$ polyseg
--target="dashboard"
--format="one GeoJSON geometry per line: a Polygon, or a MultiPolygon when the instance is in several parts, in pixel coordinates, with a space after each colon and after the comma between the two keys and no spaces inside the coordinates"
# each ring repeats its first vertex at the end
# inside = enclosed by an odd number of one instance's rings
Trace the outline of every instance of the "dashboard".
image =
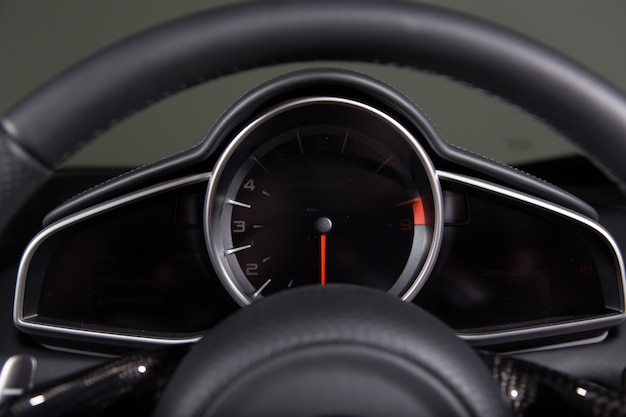
{"type": "MultiPolygon", "coordinates": [[[[625,244],[623,187],[626,120],[626,98],[614,88],[564,56],[496,25],[434,7],[412,3],[344,0],[296,2],[279,0],[227,6],[167,22],[103,49],[48,82],[8,110],[0,119],[0,209],[3,324],[0,414],[126,414],[165,416],[226,415],[377,415],[467,415],[488,416],[545,414],[546,410],[589,415],[624,407],[625,271],[620,247],[625,244]],[[310,68],[312,63],[362,69],[389,64],[412,78],[414,70],[442,76],[511,102],[523,118],[533,116],[564,136],[587,156],[565,167],[562,159],[531,160],[568,179],[555,181],[573,193],[447,142],[419,105],[429,106],[420,88],[397,90],[370,76],[334,68],[310,68]],[[58,171],[80,147],[146,107],[190,88],[241,73],[266,69],[286,72],[241,96],[217,119],[204,112],[204,140],[190,149],[112,177],[113,166],[58,171]],[[599,177],[588,176],[580,167],[594,168],[599,177]],[[59,205],[61,198],[85,190],[59,205]]],[[[441,96],[444,111],[433,120],[458,124],[455,136],[483,140],[481,124],[501,117],[478,104],[487,121],[475,120],[460,102],[441,96]]],[[[507,133],[496,140],[522,155],[539,136],[509,137],[507,133]]],[[[180,145],[187,134],[176,128],[153,135],[128,135],[180,145]]],[[[189,107],[176,105],[160,122],[167,125],[189,107]]],[[[508,132],[519,132],[514,122],[499,120],[508,132]]],[[[221,95],[213,89],[204,102],[221,95]]],[[[126,143],[116,152],[131,153],[126,143]]],[[[396,76],[380,76],[401,85],[396,76]]]]}
{"type": "Polygon", "coordinates": [[[48,217],[46,227],[27,245],[18,274],[14,315],[16,326],[50,346],[102,352],[145,346],[180,344],[197,341],[211,328],[238,309],[273,294],[308,285],[358,285],[386,291],[435,315],[471,344],[505,351],[535,348],[560,343],[586,343],[604,339],[609,328],[624,320],[624,263],[612,236],[594,219],[595,212],[573,197],[540,181],[447,144],[417,106],[385,84],[366,76],[344,70],[320,69],[292,73],[265,84],[234,103],[205,139],[204,155],[197,162],[176,171],[153,175],[132,187],[117,187],[117,194],[99,194],[97,188],[60,207],[48,217]]]}

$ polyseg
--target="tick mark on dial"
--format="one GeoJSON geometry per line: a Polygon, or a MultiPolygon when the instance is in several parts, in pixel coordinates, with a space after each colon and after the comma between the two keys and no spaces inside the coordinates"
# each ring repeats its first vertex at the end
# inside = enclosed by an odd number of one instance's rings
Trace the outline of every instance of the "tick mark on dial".
{"type": "Polygon", "coordinates": [[[297,130],[296,133],[297,140],[301,154],[303,154],[305,153],[304,150],[300,134],[297,130]]]}
{"type": "Polygon", "coordinates": [[[258,160],[258,158],[254,155],[252,155],[251,160],[257,165],[264,171],[268,174],[271,172],[258,160]]]}
{"type": "Polygon", "coordinates": [[[227,256],[238,252],[252,248],[252,246],[250,243],[249,245],[245,245],[240,247],[229,249],[225,251],[225,255],[227,255],[227,256]]]}
{"type": "Polygon", "coordinates": [[[343,154],[344,154],[345,149],[348,139],[349,135],[349,131],[347,129],[344,137],[340,153],[343,154]]]}
{"type": "Polygon", "coordinates": [[[268,197],[272,197],[271,196],[268,192],[264,191],[262,191],[262,194],[268,197]]]}
{"type": "Polygon", "coordinates": [[[266,287],[270,284],[272,280],[270,279],[268,279],[258,290],[253,293],[252,298],[255,299],[259,296],[266,287]]]}
{"type": "Polygon", "coordinates": [[[391,160],[392,156],[393,155],[389,155],[378,168],[379,169],[376,169],[375,173],[377,173],[391,160]]]}
{"type": "Polygon", "coordinates": [[[250,209],[252,206],[249,204],[248,204],[231,199],[228,199],[227,201],[226,199],[226,203],[231,205],[245,208],[250,209]]]}

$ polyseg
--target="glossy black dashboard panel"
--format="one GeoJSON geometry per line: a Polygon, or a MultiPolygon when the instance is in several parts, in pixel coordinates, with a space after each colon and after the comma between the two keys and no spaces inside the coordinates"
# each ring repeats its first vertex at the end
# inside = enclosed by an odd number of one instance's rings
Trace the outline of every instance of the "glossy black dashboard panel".
{"type": "MultiPolygon", "coordinates": [[[[143,339],[147,342],[166,343],[195,340],[238,307],[215,276],[204,241],[203,229],[205,181],[164,191],[130,204],[124,204],[67,226],[45,239],[34,253],[25,277],[23,320],[36,333],[71,339],[94,340],[111,335],[120,336],[118,343],[132,345],[143,339]]],[[[477,337],[480,344],[497,344],[502,335],[530,329],[548,329],[552,326],[619,317],[623,309],[619,260],[610,257],[609,242],[597,231],[578,221],[494,192],[443,179],[446,210],[444,238],[439,259],[425,286],[413,301],[440,318],[463,336],[477,337]]],[[[538,337],[531,332],[525,339],[538,337]]]]}
{"type": "Polygon", "coordinates": [[[624,269],[621,255],[612,237],[593,219],[593,209],[573,211],[582,204],[567,204],[562,192],[500,165],[497,169],[470,153],[458,158],[445,158],[445,144],[429,121],[411,102],[377,81],[351,73],[327,71],[299,73],[270,82],[237,102],[206,138],[212,153],[175,171],[173,161],[163,161],[167,177],[132,173],[151,183],[130,191],[121,187],[115,196],[57,219],[32,240],[24,252],[18,275],[13,319],[19,329],[62,347],[74,342],[127,346],[188,343],[200,339],[205,332],[241,306],[254,301],[280,275],[282,286],[277,290],[288,290],[300,267],[305,276],[324,285],[337,281],[383,289],[430,311],[475,345],[505,346],[515,342],[544,344],[596,337],[624,319],[624,269]],[[243,299],[228,284],[235,282],[251,286],[243,299]],[[398,252],[395,268],[378,268],[398,252]],[[317,187],[321,185],[342,186],[341,190],[317,187]],[[270,239],[262,239],[271,225],[270,239]],[[270,259],[282,261],[271,267],[270,259]],[[375,272],[389,269],[392,275],[375,272]],[[327,229],[329,220],[337,229],[327,229]]]}

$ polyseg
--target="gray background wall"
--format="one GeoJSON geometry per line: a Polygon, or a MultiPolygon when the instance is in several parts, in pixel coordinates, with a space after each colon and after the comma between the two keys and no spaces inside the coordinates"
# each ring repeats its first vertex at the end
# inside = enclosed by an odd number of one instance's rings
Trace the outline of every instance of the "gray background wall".
{"type": "MultiPolygon", "coordinates": [[[[22,0],[0,0],[0,112],[4,111],[33,88],[64,68],[95,50],[139,30],[170,18],[234,1],[109,0],[105,1],[69,0],[42,1],[22,0]]],[[[395,86],[408,95],[428,113],[449,141],[502,161],[516,163],[570,154],[577,151],[555,134],[535,121],[494,99],[441,79],[404,70],[363,65],[352,65],[348,67],[372,74],[395,86]]],[[[533,37],[575,58],[626,90],[626,61],[624,51],[626,1],[556,0],[545,1],[479,0],[440,0],[428,2],[463,11],[495,21],[533,37]]],[[[302,66],[282,66],[228,77],[191,90],[157,105],[105,134],[102,140],[84,149],[70,161],[69,166],[102,165],[131,166],[150,161],[186,148],[200,141],[220,113],[245,91],[274,76],[302,66]]]]}

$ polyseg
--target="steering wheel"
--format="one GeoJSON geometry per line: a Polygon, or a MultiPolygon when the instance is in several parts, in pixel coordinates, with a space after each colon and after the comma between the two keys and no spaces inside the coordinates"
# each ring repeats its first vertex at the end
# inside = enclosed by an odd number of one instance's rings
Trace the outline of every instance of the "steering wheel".
{"type": "MultiPolygon", "coordinates": [[[[102,51],[55,78],[3,115],[0,133],[0,228],[5,227],[19,207],[58,166],[80,147],[126,117],[162,98],[207,80],[243,70],[282,63],[321,60],[361,61],[410,67],[447,76],[502,97],[553,126],[581,148],[621,186],[626,176],[622,155],[626,154],[626,99],[612,87],[564,57],[508,31],[466,16],[419,4],[354,0],[318,0],[309,2],[275,1],[240,4],[191,16],[156,27],[102,51]]],[[[476,354],[441,323],[419,309],[382,294],[351,286],[332,289],[302,289],[268,298],[240,311],[210,332],[181,364],[157,411],[157,415],[217,415],[235,412],[245,415],[377,415],[382,410],[376,406],[385,403],[384,413],[396,415],[423,415],[494,416],[508,413],[488,372],[476,354]]],[[[183,153],[169,161],[171,170],[191,162],[192,153],[183,153]]]]}

